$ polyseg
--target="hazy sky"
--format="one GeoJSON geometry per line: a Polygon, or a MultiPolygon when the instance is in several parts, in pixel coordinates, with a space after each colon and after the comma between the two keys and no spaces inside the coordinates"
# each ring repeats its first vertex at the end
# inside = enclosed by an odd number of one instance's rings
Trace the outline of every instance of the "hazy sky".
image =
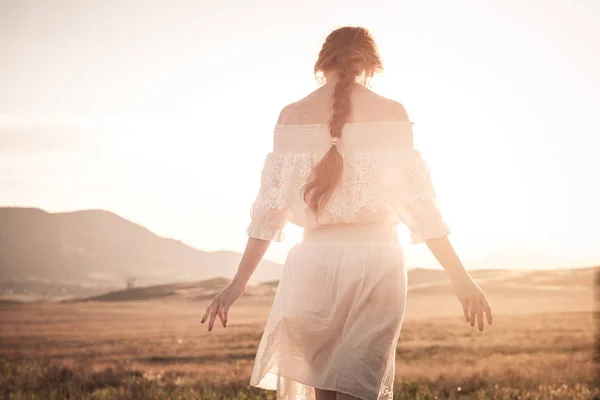
{"type": "MultiPolygon", "coordinates": [[[[311,70],[325,35],[340,25],[363,25],[371,30],[380,47],[386,71],[374,81],[374,91],[403,102],[415,124],[415,140],[430,164],[442,209],[453,231],[452,239],[464,259],[473,261],[499,251],[495,259],[513,261],[509,254],[521,256],[525,267],[537,262],[547,265],[600,263],[600,191],[598,187],[600,167],[600,2],[595,0],[317,1],[202,1],[0,0],[0,205],[37,206],[53,212],[97,207],[111,210],[164,236],[175,237],[199,248],[243,250],[250,206],[256,193],[263,158],[271,147],[272,129],[281,107],[317,88],[311,70]]],[[[300,230],[290,226],[287,243],[272,246],[267,257],[280,262],[300,235],[300,230]]],[[[406,245],[410,265],[434,265],[424,246],[406,245]]]]}

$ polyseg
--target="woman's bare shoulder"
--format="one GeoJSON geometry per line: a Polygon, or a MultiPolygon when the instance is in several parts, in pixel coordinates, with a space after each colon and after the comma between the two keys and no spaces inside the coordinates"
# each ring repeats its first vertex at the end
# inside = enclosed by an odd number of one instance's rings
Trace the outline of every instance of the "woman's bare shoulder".
{"type": "Polygon", "coordinates": [[[402,103],[393,99],[385,97],[377,93],[365,88],[364,93],[361,93],[364,101],[360,102],[366,106],[364,110],[368,115],[364,116],[364,118],[382,121],[409,121],[409,117],[405,108],[402,103]]]}
{"type": "Polygon", "coordinates": [[[298,113],[298,106],[297,102],[293,102],[283,107],[279,114],[278,121],[277,119],[277,124],[281,125],[285,125],[296,124],[296,117],[295,117],[298,113]]]}
{"type": "Polygon", "coordinates": [[[409,117],[405,108],[403,104],[399,102],[392,99],[386,99],[386,105],[385,110],[388,120],[394,120],[409,121],[409,117]]]}
{"type": "Polygon", "coordinates": [[[327,100],[319,88],[302,98],[283,107],[279,115],[277,124],[288,125],[298,125],[324,122],[328,121],[330,112],[329,107],[326,107],[327,100]]]}

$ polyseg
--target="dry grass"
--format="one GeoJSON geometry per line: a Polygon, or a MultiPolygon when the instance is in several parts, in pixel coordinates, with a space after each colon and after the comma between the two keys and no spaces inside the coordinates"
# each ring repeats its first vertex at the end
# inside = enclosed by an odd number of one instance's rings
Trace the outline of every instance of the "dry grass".
{"type": "MultiPolygon", "coordinates": [[[[274,393],[247,387],[256,349],[273,298],[245,298],[232,310],[231,325],[225,329],[219,327],[209,334],[199,322],[203,303],[173,300],[114,303],[77,303],[65,304],[47,303],[0,306],[0,391],[6,399],[140,399],[274,399],[274,393]]],[[[397,352],[396,399],[472,398],[477,399],[600,399],[600,391],[595,384],[598,371],[594,363],[595,321],[590,302],[587,311],[496,315],[494,325],[482,333],[469,328],[459,315],[418,318],[428,303],[415,296],[409,306],[397,352]]]]}

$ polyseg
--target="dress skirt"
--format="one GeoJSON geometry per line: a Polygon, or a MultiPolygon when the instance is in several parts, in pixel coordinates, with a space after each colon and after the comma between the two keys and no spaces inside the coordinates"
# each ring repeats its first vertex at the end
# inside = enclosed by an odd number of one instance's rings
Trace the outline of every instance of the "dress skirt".
{"type": "Polygon", "coordinates": [[[405,310],[407,287],[407,278],[402,252],[395,226],[387,224],[363,225],[328,225],[312,230],[305,230],[303,241],[292,248],[287,257],[271,311],[259,344],[250,382],[251,386],[278,391],[277,399],[294,400],[315,400],[315,388],[341,392],[365,400],[392,400],[396,349],[405,310]]]}

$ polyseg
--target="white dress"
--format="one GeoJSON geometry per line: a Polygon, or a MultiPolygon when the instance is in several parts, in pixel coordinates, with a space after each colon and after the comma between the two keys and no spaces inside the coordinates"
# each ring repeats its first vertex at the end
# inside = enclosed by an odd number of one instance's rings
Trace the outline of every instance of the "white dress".
{"type": "Polygon", "coordinates": [[[395,228],[401,222],[410,228],[412,244],[448,235],[450,230],[440,215],[427,166],[419,152],[413,148],[412,121],[346,123],[338,148],[344,159],[343,177],[318,219],[303,201],[301,189],[310,178],[312,168],[332,145],[327,125],[275,125],[273,151],[267,155],[262,173],[260,190],[251,210],[251,221],[247,232],[250,237],[273,241],[282,241],[284,227],[288,221],[304,228],[304,238],[288,254],[269,317],[258,348],[250,384],[265,389],[277,390],[279,400],[315,400],[314,388],[343,392],[363,400],[391,400],[393,396],[395,353],[405,309],[407,285],[403,256],[395,228]]]}

